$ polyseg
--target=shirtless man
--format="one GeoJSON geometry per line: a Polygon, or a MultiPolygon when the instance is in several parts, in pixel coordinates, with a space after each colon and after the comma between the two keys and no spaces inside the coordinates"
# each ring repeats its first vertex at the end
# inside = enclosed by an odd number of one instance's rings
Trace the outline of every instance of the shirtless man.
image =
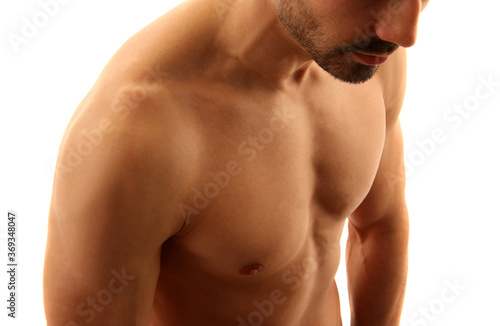
{"type": "Polygon", "coordinates": [[[334,278],[339,264],[341,232],[348,220],[347,270],[352,326],[399,326],[407,272],[408,216],[405,200],[402,134],[398,118],[405,91],[406,58],[404,48],[412,46],[416,40],[418,18],[427,1],[415,0],[187,0],[139,32],[119,49],[72,117],[61,144],[52,194],[44,271],[44,302],[48,326],[105,325],[136,326],[341,326],[340,303],[334,278]]]}

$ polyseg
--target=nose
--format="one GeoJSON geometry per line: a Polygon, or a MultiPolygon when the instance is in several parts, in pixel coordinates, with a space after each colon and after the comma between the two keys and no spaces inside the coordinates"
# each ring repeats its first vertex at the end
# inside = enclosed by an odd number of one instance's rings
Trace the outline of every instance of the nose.
{"type": "Polygon", "coordinates": [[[374,27],[376,35],[381,39],[390,42],[395,43],[403,47],[410,47],[414,45],[417,38],[418,22],[422,4],[421,0],[390,0],[387,6],[376,15],[377,21],[374,27]]]}

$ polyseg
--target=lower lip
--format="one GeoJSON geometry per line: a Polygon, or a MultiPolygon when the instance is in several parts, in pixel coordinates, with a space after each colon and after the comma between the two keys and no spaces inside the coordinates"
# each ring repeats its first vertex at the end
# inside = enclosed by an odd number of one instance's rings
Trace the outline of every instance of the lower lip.
{"type": "Polygon", "coordinates": [[[388,57],[389,56],[377,56],[367,55],[359,53],[353,53],[353,54],[357,59],[360,62],[366,65],[370,65],[374,66],[379,65],[387,61],[388,57]]]}

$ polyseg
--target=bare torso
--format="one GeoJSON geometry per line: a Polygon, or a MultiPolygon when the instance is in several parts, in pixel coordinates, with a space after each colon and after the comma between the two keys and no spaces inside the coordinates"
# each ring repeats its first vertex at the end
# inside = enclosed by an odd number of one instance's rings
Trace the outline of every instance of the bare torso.
{"type": "MultiPolygon", "coordinates": [[[[184,106],[181,110],[195,141],[182,145],[196,147],[199,163],[185,162],[190,169],[182,194],[183,201],[176,201],[177,213],[187,217],[188,223],[178,235],[168,240],[163,247],[161,272],[156,294],[153,324],[160,325],[166,320],[179,325],[237,325],[237,318],[263,318],[265,325],[340,325],[338,296],[334,280],[340,257],[339,243],[345,219],[360,203],[369,190],[377,169],[384,141],[385,119],[384,103],[378,83],[355,87],[343,85],[326,76],[317,68],[310,83],[297,90],[275,94],[271,98],[255,93],[232,92],[221,102],[208,94],[220,94],[220,90],[212,90],[209,83],[194,93],[198,95],[191,108],[184,106]],[[256,307],[255,302],[269,302],[275,290],[277,297],[273,313],[267,316],[256,307]]],[[[178,97],[194,98],[192,89],[186,85],[184,92],[176,93],[178,97]]]]}
{"type": "MultiPolygon", "coordinates": [[[[365,84],[355,86],[337,81],[313,63],[300,78],[300,82],[275,89],[236,81],[216,74],[225,62],[210,62],[201,68],[189,68],[194,63],[176,59],[175,64],[165,64],[157,69],[164,72],[160,83],[150,80],[151,87],[144,87],[144,81],[150,73],[140,68],[146,66],[155,67],[155,60],[165,54],[158,50],[153,57],[148,50],[161,36],[159,30],[168,15],[137,35],[121,50],[122,56],[112,61],[101,77],[103,87],[98,84],[88,99],[106,97],[109,101],[138,104],[125,115],[115,106],[106,111],[87,110],[84,102],[72,121],[83,125],[108,117],[116,127],[136,123],[149,126],[137,138],[145,138],[158,152],[143,158],[158,169],[149,171],[159,177],[150,198],[165,205],[158,208],[159,214],[174,214],[186,222],[178,233],[165,241],[162,247],[160,272],[154,298],[151,326],[245,325],[294,326],[341,326],[339,297],[334,279],[340,260],[340,239],[346,219],[365,198],[375,177],[384,145],[386,110],[383,93],[384,79],[381,72],[365,84]],[[149,42],[138,52],[127,52],[145,41],[149,42]],[[176,179],[162,180],[166,170],[176,179]],[[143,90],[144,98],[136,96],[138,90],[143,90]],[[110,94],[107,88],[120,90],[110,94]]],[[[394,65],[397,60],[392,58],[385,65],[394,65]]],[[[149,205],[138,199],[137,205],[149,205]]]]}

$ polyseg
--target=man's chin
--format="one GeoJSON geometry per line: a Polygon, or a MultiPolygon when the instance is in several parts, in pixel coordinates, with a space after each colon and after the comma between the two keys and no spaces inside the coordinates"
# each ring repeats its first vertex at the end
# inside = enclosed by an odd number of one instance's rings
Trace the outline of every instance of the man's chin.
{"type": "Polygon", "coordinates": [[[327,69],[322,68],[332,76],[337,79],[343,82],[353,84],[361,84],[366,82],[370,80],[375,74],[378,69],[378,66],[367,66],[359,63],[355,63],[350,69],[345,67],[327,67],[327,69]]]}

